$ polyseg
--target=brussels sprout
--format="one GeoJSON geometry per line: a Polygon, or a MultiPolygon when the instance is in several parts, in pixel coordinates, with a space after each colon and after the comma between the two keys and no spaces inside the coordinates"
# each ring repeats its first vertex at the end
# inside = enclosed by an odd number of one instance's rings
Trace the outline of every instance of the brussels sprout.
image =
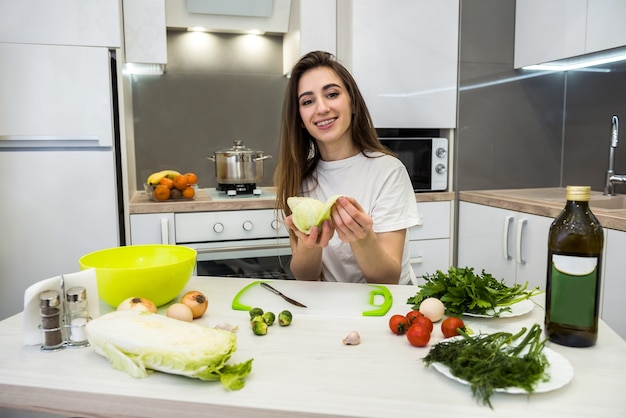
{"type": "Polygon", "coordinates": [[[266,335],[267,333],[268,325],[261,319],[262,320],[257,320],[257,318],[262,318],[260,317],[261,316],[257,317],[251,322],[251,326],[252,330],[255,335],[266,335]]]}
{"type": "Polygon", "coordinates": [[[283,311],[278,314],[278,322],[280,326],[287,326],[291,324],[292,320],[292,315],[290,311],[286,310],[283,311]]]}
{"type": "Polygon", "coordinates": [[[274,323],[275,319],[276,318],[274,313],[270,312],[265,312],[262,316],[263,319],[265,323],[269,326],[270,326],[274,323]]]}
{"type": "Polygon", "coordinates": [[[251,319],[257,316],[262,316],[264,312],[263,309],[257,307],[249,310],[249,314],[251,319]]]}

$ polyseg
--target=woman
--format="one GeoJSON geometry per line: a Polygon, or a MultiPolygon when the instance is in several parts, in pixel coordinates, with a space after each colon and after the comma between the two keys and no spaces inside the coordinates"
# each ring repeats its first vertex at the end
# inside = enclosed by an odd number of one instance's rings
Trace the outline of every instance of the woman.
{"type": "Polygon", "coordinates": [[[365,102],[352,76],[330,53],[315,51],[304,56],[293,68],[284,99],[281,129],[280,157],[274,179],[277,187],[277,205],[285,214],[285,223],[290,230],[292,253],[291,270],[297,279],[397,284],[409,283],[412,274],[409,258],[407,229],[419,222],[413,189],[406,169],[401,162],[380,144],[365,102]],[[333,195],[341,195],[332,208],[330,220],[312,229],[308,235],[295,228],[287,202],[289,196],[306,196],[325,201],[333,195]]]}

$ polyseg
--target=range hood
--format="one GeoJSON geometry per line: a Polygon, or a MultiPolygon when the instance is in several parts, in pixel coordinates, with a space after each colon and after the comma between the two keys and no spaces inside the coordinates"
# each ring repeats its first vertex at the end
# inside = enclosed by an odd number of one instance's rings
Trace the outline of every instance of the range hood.
{"type": "Polygon", "coordinates": [[[165,0],[167,28],[184,30],[201,27],[207,31],[231,33],[248,33],[253,30],[262,33],[286,33],[289,28],[289,21],[291,0],[165,0]]]}

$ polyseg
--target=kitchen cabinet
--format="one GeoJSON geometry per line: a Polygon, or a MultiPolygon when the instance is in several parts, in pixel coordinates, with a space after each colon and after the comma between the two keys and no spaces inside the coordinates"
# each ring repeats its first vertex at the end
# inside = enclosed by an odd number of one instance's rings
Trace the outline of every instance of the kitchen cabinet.
{"type": "Polygon", "coordinates": [[[148,244],[175,244],[175,220],[174,213],[152,213],[148,214],[130,214],[130,235],[131,245],[148,244]]]}
{"type": "Polygon", "coordinates": [[[45,0],[22,0],[18,1],[0,1],[0,42],[84,46],[98,46],[116,48],[121,47],[120,10],[119,0],[100,0],[96,1],[70,0],[49,1],[45,0]]]}
{"type": "Polygon", "coordinates": [[[4,63],[0,67],[0,109],[0,138],[23,142],[26,147],[37,143],[41,145],[62,141],[64,146],[113,146],[113,123],[109,50],[105,48],[77,47],[58,45],[47,45],[0,43],[0,55],[4,63]]]}
{"type": "Polygon", "coordinates": [[[545,289],[547,262],[547,248],[549,229],[554,219],[547,217],[460,201],[459,208],[458,254],[458,266],[463,267],[468,266],[474,268],[475,274],[484,270],[499,280],[504,280],[507,285],[522,284],[528,281],[530,289],[536,286],[545,289]]]}
{"type": "Polygon", "coordinates": [[[409,232],[410,240],[409,244],[411,264],[415,273],[416,279],[416,284],[422,284],[425,282],[421,278],[426,274],[433,274],[436,270],[447,271],[451,265],[450,254],[451,201],[440,201],[438,202],[417,202],[418,211],[423,220],[423,224],[410,228],[409,232]]]}
{"type": "Polygon", "coordinates": [[[573,57],[619,47],[626,45],[626,27],[621,23],[626,13],[626,3],[621,0],[552,0],[548,2],[541,0],[526,0],[516,2],[516,15],[514,65],[515,68],[573,57]]]}
{"type": "Polygon", "coordinates": [[[336,0],[318,0],[314,1],[292,0],[288,32],[283,36],[283,74],[289,74],[294,64],[305,54],[312,51],[319,50],[336,54],[336,0]]]}
{"type": "Polygon", "coordinates": [[[624,339],[626,339],[626,324],[623,319],[626,318],[626,281],[623,274],[626,270],[626,259],[624,256],[624,248],[626,248],[626,232],[610,229],[606,229],[602,286],[602,302],[601,317],[608,324],[624,339]]]}
{"type": "Polygon", "coordinates": [[[123,0],[124,28],[125,61],[130,63],[153,64],[167,64],[167,42],[166,29],[165,0],[123,0]]]}
{"type": "Polygon", "coordinates": [[[337,1],[337,57],[351,71],[368,105],[376,128],[455,128],[456,122],[459,8],[459,0],[442,0],[434,2],[426,0],[407,0],[395,1],[392,8],[385,0],[337,1]]]}

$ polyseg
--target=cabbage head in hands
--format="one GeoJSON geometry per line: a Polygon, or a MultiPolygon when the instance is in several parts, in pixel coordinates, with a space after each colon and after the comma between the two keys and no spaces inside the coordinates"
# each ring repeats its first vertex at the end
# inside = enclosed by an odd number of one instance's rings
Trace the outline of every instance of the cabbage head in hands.
{"type": "Polygon", "coordinates": [[[332,206],[341,195],[334,195],[328,199],[325,203],[316,199],[308,197],[298,197],[296,196],[287,198],[287,203],[292,212],[292,219],[295,226],[301,231],[307,234],[309,234],[314,225],[320,227],[324,220],[329,220],[332,206]]]}

